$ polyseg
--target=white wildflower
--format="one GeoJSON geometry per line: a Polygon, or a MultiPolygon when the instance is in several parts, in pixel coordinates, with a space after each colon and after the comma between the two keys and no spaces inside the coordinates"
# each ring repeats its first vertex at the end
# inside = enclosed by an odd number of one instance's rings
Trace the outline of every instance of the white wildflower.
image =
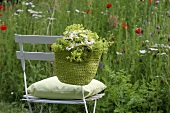
{"type": "Polygon", "coordinates": [[[31,5],[32,8],[36,7],[34,6],[36,5],[31,5]]]}
{"type": "Polygon", "coordinates": [[[70,13],[72,11],[67,11],[67,13],[70,13]]]}
{"type": "Polygon", "coordinates": [[[26,2],[25,5],[29,5],[30,4],[26,2]]]}
{"type": "Polygon", "coordinates": [[[139,52],[143,54],[147,52],[146,50],[140,50],[139,52]]]}
{"type": "Polygon", "coordinates": [[[14,15],[18,16],[19,14],[18,13],[14,13],[14,15]]]}
{"type": "Polygon", "coordinates": [[[152,51],[157,51],[159,49],[153,48],[148,48],[152,51]]]}
{"type": "Polygon", "coordinates": [[[158,55],[166,55],[166,53],[158,53],[158,55]]]}
{"type": "Polygon", "coordinates": [[[149,40],[145,40],[145,42],[149,42],[149,40]]]}
{"type": "Polygon", "coordinates": [[[33,3],[31,2],[28,3],[31,5],[33,5],[33,3]]]}
{"type": "Polygon", "coordinates": [[[77,8],[75,11],[79,13],[80,12],[77,8]]]}
{"type": "Polygon", "coordinates": [[[122,53],[118,52],[115,53],[118,55],[122,55],[122,53]]]}
{"type": "Polygon", "coordinates": [[[46,19],[51,20],[55,20],[57,18],[51,18],[49,17],[46,19]]]}
{"type": "Polygon", "coordinates": [[[42,14],[42,12],[40,11],[37,13],[42,14]]]}
{"type": "Polygon", "coordinates": [[[20,9],[19,9],[15,12],[19,12],[17,13],[22,12],[24,11],[20,9]]]}

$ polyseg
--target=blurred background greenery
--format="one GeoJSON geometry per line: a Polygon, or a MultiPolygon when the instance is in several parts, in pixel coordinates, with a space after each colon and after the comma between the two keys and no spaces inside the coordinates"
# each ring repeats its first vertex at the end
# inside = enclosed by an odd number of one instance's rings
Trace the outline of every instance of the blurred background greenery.
{"type": "MultiPolygon", "coordinates": [[[[170,113],[170,89],[169,85],[170,77],[170,25],[170,0],[103,0],[99,1],[95,0],[40,0],[35,1],[18,0],[18,2],[5,1],[1,3],[0,8],[0,65],[0,97],[1,101],[0,108],[0,112],[12,113],[27,112],[27,104],[21,100],[23,93],[23,75],[20,61],[16,59],[15,51],[20,49],[14,40],[14,34],[18,34],[53,35],[62,35],[66,27],[74,23],[81,24],[86,28],[98,33],[97,34],[102,38],[106,38],[107,40],[114,41],[114,44],[110,47],[107,55],[103,55],[95,78],[101,81],[107,85],[107,89],[105,91],[105,97],[98,101],[96,112],[101,113],[170,113]],[[7,26],[5,28],[1,26],[7,26]]],[[[27,80],[31,83],[48,77],[53,76],[51,62],[43,63],[45,62],[27,62],[28,66],[26,70],[29,74],[27,80]]],[[[84,109],[83,106],[65,105],[49,105],[47,104],[45,108],[46,112],[71,113],[79,112],[84,113],[84,109]]],[[[26,46],[28,52],[29,50],[38,51],[50,51],[50,45],[46,45],[38,47],[36,45],[26,46]]],[[[91,102],[88,108],[92,109],[91,102]]],[[[35,106],[35,110],[39,108],[39,106],[35,106]]]]}

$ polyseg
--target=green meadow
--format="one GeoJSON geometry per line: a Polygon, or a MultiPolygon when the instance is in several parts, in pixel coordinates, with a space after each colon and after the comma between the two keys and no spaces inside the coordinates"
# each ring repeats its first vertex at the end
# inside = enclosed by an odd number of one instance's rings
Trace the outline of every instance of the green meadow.
{"type": "MultiPolygon", "coordinates": [[[[28,106],[26,102],[21,100],[24,91],[23,74],[20,61],[16,57],[16,51],[19,50],[19,46],[14,39],[14,34],[35,35],[61,35],[65,30],[66,26],[73,24],[81,24],[86,28],[98,34],[102,38],[114,42],[109,48],[107,53],[102,56],[98,70],[94,78],[104,83],[107,87],[105,91],[105,96],[101,99],[99,99],[97,104],[96,113],[170,113],[170,6],[170,0],[31,0],[18,0],[18,2],[2,2],[0,6],[0,113],[28,113],[28,106]]],[[[31,83],[53,76],[53,66],[51,62],[29,62],[28,60],[26,69],[27,75],[27,80],[31,83]]],[[[44,112],[47,113],[85,113],[84,106],[82,105],[56,105],[46,104],[44,112]]],[[[50,45],[48,45],[37,47],[37,45],[28,46],[26,45],[27,50],[40,51],[50,51],[50,45]]],[[[37,104],[33,106],[36,112],[40,108],[40,104],[37,104]]],[[[91,111],[93,108],[93,103],[89,102],[88,107],[91,111]]]]}

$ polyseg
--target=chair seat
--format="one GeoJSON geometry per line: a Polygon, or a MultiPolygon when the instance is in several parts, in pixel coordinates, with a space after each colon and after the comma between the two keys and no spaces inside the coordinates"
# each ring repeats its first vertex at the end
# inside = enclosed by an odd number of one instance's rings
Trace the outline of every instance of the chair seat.
{"type": "MultiPolygon", "coordinates": [[[[84,103],[83,99],[69,100],[63,100],[59,99],[55,100],[56,99],[50,99],[40,98],[33,96],[29,94],[30,95],[24,95],[22,100],[26,100],[30,102],[46,103],[50,103],[65,104],[84,104],[84,103]],[[27,98],[28,96],[28,100],[27,98]]],[[[97,94],[93,96],[86,98],[84,99],[87,101],[91,101],[96,100],[103,97],[105,94],[103,93],[101,94],[97,94]]]]}

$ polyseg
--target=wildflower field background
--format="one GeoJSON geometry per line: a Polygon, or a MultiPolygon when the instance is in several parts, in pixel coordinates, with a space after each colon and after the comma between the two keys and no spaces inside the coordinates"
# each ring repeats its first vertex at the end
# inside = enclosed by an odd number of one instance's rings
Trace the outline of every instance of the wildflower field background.
{"type": "MultiPolygon", "coordinates": [[[[20,49],[14,40],[14,34],[24,34],[47,35],[62,35],[66,27],[74,23],[77,24],[82,24],[87,28],[97,33],[101,37],[114,42],[114,43],[109,49],[107,54],[103,55],[95,79],[99,80],[107,85],[104,98],[100,99],[97,104],[96,113],[170,113],[170,31],[170,0],[37,0],[33,1],[22,0],[7,2],[5,1],[1,3],[0,8],[0,113],[28,113],[28,106],[24,101],[20,101],[24,93],[23,80],[23,75],[20,61],[16,59],[15,51],[20,49]]],[[[29,72],[27,80],[31,83],[52,76],[53,63],[51,62],[44,63],[40,62],[27,62],[28,67],[25,71],[29,72]]],[[[84,106],[66,105],[53,105],[47,104],[45,107],[45,113],[84,113],[84,106]]],[[[38,48],[36,44],[28,47],[27,50],[44,51],[50,51],[50,45],[46,45],[38,48]]],[[[91,105],[94,103],[89,103],[88,105],[89,109],[93,109],[91,105]]],[[[40,108],[40,105],[35,105],[34,110],[40,108]]]]}

